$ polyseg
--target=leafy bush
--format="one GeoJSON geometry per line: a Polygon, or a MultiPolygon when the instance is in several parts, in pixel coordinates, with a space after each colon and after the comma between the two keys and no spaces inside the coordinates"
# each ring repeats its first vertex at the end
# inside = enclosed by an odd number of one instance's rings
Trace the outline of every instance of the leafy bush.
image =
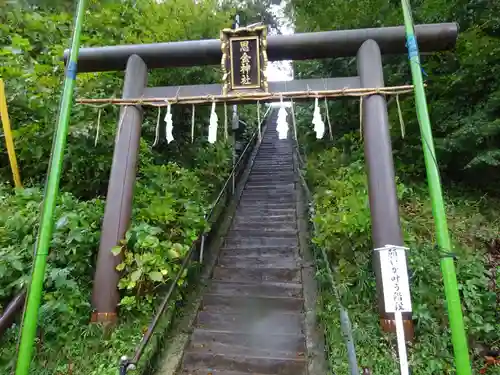
{"type": "MultiPolygon", "coordinates": [[[[398,374],[398,362],[394,360],[396,351],[394,337],[383,333],[379,328],[375,289],[375,280],[371,264],[372,249],[370,215],[363,161],[358,151],[346,157],[337,147],[310,156],[307,165],[307,177],[314,189],[315,217],[317,228],[313,241],[319,246],[328,250],[331,262],[336,271],[336,284],[341,291],[343,304],[348,307],[354,327],[354,335],[360,364],[372,369],[373,373],[398,374]]],[[[453,374],[454,370],[450,331],[446,316],[446,308],[439,264],[439,254],[430,238],[434,238],[432,213],[425,187],[408,188],[399,181],[397,188],[402,208],[402,222],[405,235],[405,243],[410,249],[408,256],[416,334],[416,341],[410,348],[410,362],[414,372],[418,374],[453,374]]],[[[449,224],[454,237],[458,279],[468,333],[475,353],[483,347],[498,348],[499,342],[495,312],[495,292],[488,286],[494,271],[487,268],[484,247],[485,240],[495,239],[500,231],[500,221],[495,218],[487,202],[479,203],[461,196],[456,198],[450,197],[449,224]]],[[[324,290],[321,317],[327,328],[330,366],[337,373],[348,373],[340,327],[338,306],[330,291],[324,290]]],[[[474,365],[477,371],[483,364],[482,357],[475,357],[474,365]]]]}
{"type": "MultiPolygon", "coordinates": [[[[495,314],[495,263],[493,254],[486,254],[485,243],[497,242],[500,231],[498,192],[492,188],[500,178],[499,159],[500,142],[498,121],[499,105],[498,57],[500,21],[497,2],[451,0],[412,1],[415,23],[459,22],[460,32],[455,50],[422,56],[422,68],[426,71],[427,94],[437,153],[444,184],[448,192],[446,199],[449,225],[453,239],[459,285],[476,373],[484,362],[479,354],[486,347],[497,349],[500,342],[495,314]]],[[[317,231],[314,241],[320,246],[329,250],[330,259],[335,268],[344,303],[350,311],[361,364],[372,368],[374,374],[398,374],[395,347],[392,338],[380,332],[375,296],[375,281],[371,267],[371,242],[369,209],[361,148],[356,136],[359,126],[359,101],[334,101],[329,105],[335,138],[334,142],[312,140],[309,123],[307,128],[301,123],[299,144],[308,157],[307,176],[315,193],[317,231]]],[[[408,255],[417,339],[409,351],[411,364],[415,374],[453,374],[453,359],[439,264],[439,255],[434,243],[435,233],[425,180],[422,146],[413,96],[407,95],[401,101],[406,127],[406,138],[400,138],[396,106],[389,100],[389,118],[392,125],[394,157],[400,179],[397,184],[405,242],[411,249],[408,255]]],[[[361,2],[292,0],[297,32],[401,25],[403,21],[400,1],[368,0],[361,2]]],[[[339,373],[348,373],[336,304],[327,291],[323,295],[323,319],[327,328],[331,367],[339,373]]],[[[296,76],[302,78],[336,77],[356,75],[355,58],[337,58],[318,61],[294,63],[296,76]]],[[[383,57],[386,86],[412,83],[406,55],[383,57]]],[[[301,117],[306,111],[297,110],[301,117]]]]}
{"type": "MultiPolygon", "coordinates": [[[[103,213],[103,201],[96,199],[82,203],[68,193],[63,193],[59,198],[55,214],[56,222],[48,260],[45,298],[42,310],[58,319],[66,314],[72,314],[82,307],[88,307],[87,297],[82,295],[91,282],[94,258],[98,245],[100,224],[103,213]],[[62,298],[64,295],[71,298],[62,298]]],[[[36,188],[17,190],[12,194],[10,187],[0,186],[0,297],[1,307],[28,282],[31,263],[33,259],[33,250],[39,223],[42,194],[41,190],[36,188]]],[[[42,313],[42,321],[46,318],[42,313]]]]}
{"type": "Polygon", "coordinates": [[[123,251],[124,261],[116,268],[124,273],[119,286],[123,291],[123,297],[120,304],[130,308],[142,303],[144,295],[150,303],[154,300],[154,291],[159,285],[167,283],[178,272],[179,266],[178,260],[183,258],[206,225],[205,216],[209,195],[202,185],[198,176],[194,172],[184,169],[173,163],[159,166],[147,166],[143,172],[143,182],[138,184],[134,212],[134,222],[127,234],[122,246],[118,246],[113,250],[116,255],[123,251]]]}
{"type": "MultiPolygon", "coordinates": [[[[117,267],[123,272],[119,287],[122,291],[121,325],[109,340],[103,341],[97,329],[87,326],[90,313],[90,297],[95,256],[98,245],[103,207],[102,200],[79,201],[68,193],[62,193],[57,207],[55,234],[49,259],[44,298],[40,316],[40,340],[33,371],[40,374],[56,373],[70,364],[74,374],[115,374],[117,356],[128,353],[141,337],[142,328],[147,323],[155,307],[158,287],[167,284],[178,270],[179,260],[183,258],[192,243],[206,226],[205,216],[214,192],[208,192],[197,173],[171,163],[165,165],[156,165],[147,164],[142,167],[135,194],[133,222],[122,246],[115,248],[115,252],[124,251],[124,262],[117,267]],[[74,357],[75,353],[88,352],[103,352],[87,364],[74,357]],[[57,352],[63,353],[59,360],[53,356],[57,352]],[[82,335],[88,338],[83,342],[79,339],[82,335]]],[[[6,304],[27,280],[32,256],[33,243],[36,236],[42,195],[39,189],[24,189],[12,193],[10,188],[2,186],[0,190],[0,241],[1,249],[0,268],[1,304],[6,304]]],[[[6,372],[11,368],[18,326],[14,326],[1,341],[0,367],[6,372]]]]}
{"type": "MultiPolygon", "coordinates": [[[[47,169],[65,69],[61,58],[71,32],[73,14],[67,1],[51,5],[46,2],[27,6],[19,2],[0,1],[0,75],[5,82],[8,104],[22,177],[25,185],[43,183],[47,169]]],[[[216,1],[210,0],[197,3],[190,0],[158,2],[153,0],[99,1],[89,1],[89,10],[86,14],[81,38],[82,47],[175,41],[190,39],[204,39],[218,37],[219,31],[230,23],[229,9],[225,10],[219,8],[216,1]],[[166,18],[170,20],[167,28],[165,22],[166,18]]],[[[111,162],[117,123],[118,112],[115,108],[107,107],[102,109],[99,142],[94,145],[97,128],[97,110],[76,104],[72,110],[68,145],[64,160],[61,187],[79,197],[87,199],[105,195],[111,162]]],[[[120,95],[123,83],[123,72],[78,74],[75,97],[111,97],[120,95]]],[[[209,66],[186,69],[161,69],[150,73],[148,85],[159,86],[218,82],[219,71],[209,66]]],[[[181,132],[176,139],[189,132],[190,117],[181,114],[174,108],[175,129],[181,132]]],[[[6,182],[11,180],[7,154],[2,147],[0,154],[0,174],[6,182]]],[[[145,120],[145,139],[152,145],[154,137],[154,122],[145,120]]],[[[180,147],[176,152],[176,156],[183,153],[180,147]]]]}
{"type": "MultiPolygon", "coordinates": [[[[427,95],[440,166],[447,182],[461,183],[494,192],[491,188],[500,182],[500,127],[498,121],[500,106],[499,54],[500,50],[500,3],[477,0],[430,0],[411,2],[415,24],[447,22],[457,22],[460,28],[456,48],[450,51],[422,55],[422,67],[426,73],[427,95]]],[[[292,0],[297,32],[396,26],[403,24],[403,15],[400,1],[370,0],[351,2],[340,0],[326,1],[292,0]]],[[[405,95],[400,98],[407,129],[405,140],[394,140],[395,153],[407,169],[408,176],[417,178],[425,173],[424,169],[419,128],[412,95],[405,95]]],[[[301,78],[340,77],[356,75],[356,61],[350,57],[295,63],[295,74],[301,78]]],[[[386,85],[412,84],[406,53],[400,56],[384,56],[383,60],[386,85]]],[[[337,134],[352,131],[359,126],[359,114],[354,105],[338,101],[331,104],[330,110],[337,134]]],[[[390,116],[394,125],[398,123],[396,105],[392,105],[390,116]]],[[[399,132],[398,126],[394,126],[394,132],[399,132]]]]}
{"type": "MultiPolygon", "coordinates": [[[[44,357],[58,346],[70,343],[61,336],[62,331],[71,336],[71,332],[78,331],[87,323],[91,312],[90,299],[90,289],[92,280],[94,260],[98,246],[100,228],[104,205],[99,199],[83,202],[79,201],[69,193],[64,193],[59,196],[56,208],[54,233],[48,259],[43,299],[40,307],[38,345],[42,365],[44,357]]],[[[41,189],[35,188],[13,191],[8,187],[1,185],[0,190],[0,304],[1,311],[15,294],[19,293],[29,280],[35,240],[38,231],[42,196],[41,189]]],[[[0,369],[6,374],[13,364],[18,328],[16,324],[1,341],[0,369]]]]}

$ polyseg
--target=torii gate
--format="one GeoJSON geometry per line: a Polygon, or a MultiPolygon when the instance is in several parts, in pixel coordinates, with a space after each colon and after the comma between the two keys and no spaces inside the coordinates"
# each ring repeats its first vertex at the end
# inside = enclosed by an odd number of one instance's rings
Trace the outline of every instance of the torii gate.
{"type": "MultiPolygon", "coordinates": [[[[131,101],[132,105],[121,111],[121,126],[116,140],[109,183],[92,299],[94,310],[92,322],[115,322],[119,293],[117,287],[120,276],[115,267],[121,262],[120,257],[114,256],[111,251],[125,235],[130,223],[142,120],[141,102],[175,97],[181,102],[188,103],[190,98],[212,96],[213,100],[233,103],[250,102],[270,102],[279,100],[278,92],[282,97],[308,98],[307,92],[321,92],[347,89],[384,88],[381,54],[398,54],[406,52],[404,27],[392,27],[307,33],[267,37],[267,53],[269,61],[288,60],[301,60],[357,56],[358,76],[336,78],[296,80],[287,82],[268,82],[268,96],[225,95],[223,84],[164,87],[147,87],[147,70],[168,67],[188,67],[220,64],[222,56],[221,41],[216,39],[208,40],[85,48],[80,49],[78,60],[78,72],[116,71],[125,69],[125,75],[122,102],[131,101]]],[[[380,248],[388,244],[403,246],[396,190],[395,177],[386,101],[382,93],[376,93],[363,97],[363,122],[364,144],[369,184],[369,196],[374,248],[380,248]]],[[[419,25],[415,27],[419,48],[423,53],[452,49],[456,42],[459,27],[454,23],[419,25]]],[[[385,313],[380,266],[380,254],[375,250],[374,260],[381,325],[385,331],[394,331],[393,314],[385,313]]],[[[411,313],[404,316],[405,337],[413,336],[411,313]]],[[[65,60],[69,55],[69,51],[65,51],[65,60]]]]}

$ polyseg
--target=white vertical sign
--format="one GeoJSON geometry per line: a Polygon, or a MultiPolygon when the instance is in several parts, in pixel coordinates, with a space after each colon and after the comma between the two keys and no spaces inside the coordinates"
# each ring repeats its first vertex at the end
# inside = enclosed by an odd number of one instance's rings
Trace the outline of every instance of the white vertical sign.
{"type": "Polygon", "coordinates": [[[375,250],[379,251],[380,257],[381,273],[385,308],[386,312],[395,313],[395,320],[401,375],[408,375],[409,372],[407,354],[404,336],[404,329],[402,317],[402,312],[412,312],[411,301],[405,252],[407,248],[399,246],[387,245],[386,246],[375,250]]]}
{"type": "Polygon", "coordinates": [[[406,260],[406,248],[397,246],[387,245],[384,248],[378,249],[380,256],[381,271],[385,308],[386,312],[392,313],[399,312],[412,312],[406,260]]]}

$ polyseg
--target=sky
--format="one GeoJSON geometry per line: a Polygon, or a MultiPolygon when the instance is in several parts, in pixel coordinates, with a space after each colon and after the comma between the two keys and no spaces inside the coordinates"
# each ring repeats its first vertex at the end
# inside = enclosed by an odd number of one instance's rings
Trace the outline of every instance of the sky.
{"type": "MultiPolygon", "coordinates": [[[[271,62],[268,64],[267,71],[268,81],[284,81],[293,80],[293,76],[292,61],[281,61],[279,62],[271,62]]],[[[294,26],[289,17],[286,16],[284,10],[285,8],[283,0],[280,5],[271,5],[271,12],[277,17],[280,30],[282,34],[287,35],[294,33],[294,26]]]]}

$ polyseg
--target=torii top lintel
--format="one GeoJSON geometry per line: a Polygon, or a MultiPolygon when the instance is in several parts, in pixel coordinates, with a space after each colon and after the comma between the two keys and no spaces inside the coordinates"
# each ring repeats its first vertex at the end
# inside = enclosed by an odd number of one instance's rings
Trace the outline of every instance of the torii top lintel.
{"type": "MultiPolygon", "coordinates": [[[[303,60],[355,56],[358,50],[365,40],[372,39],[378,43],[383,54],[394,54],[405,53],[407,49],[405,43],[405,31],[403,26],[332,31],[269,36],[267,49],[269,61],[290,60],[303,60]]],[[[124,70],[129,57],[135,54],[141,57],[150,69],[169,67],[178,67],[210,65],[216,65],[220,64],[222,54],[221,49],[221,41],[217,39],[206,40],[130,45],[83,48],[79,50],[78,65],[78,72],[91,72],[124,70]]],[[[458,25],[454,23],[416,25],[415,30],[420,52],[431,52],[451,49],[455,46],[458,33],[458,25]]],[[[65,61],[68,55],[68,49],[64,54],[65,61]]]]}

